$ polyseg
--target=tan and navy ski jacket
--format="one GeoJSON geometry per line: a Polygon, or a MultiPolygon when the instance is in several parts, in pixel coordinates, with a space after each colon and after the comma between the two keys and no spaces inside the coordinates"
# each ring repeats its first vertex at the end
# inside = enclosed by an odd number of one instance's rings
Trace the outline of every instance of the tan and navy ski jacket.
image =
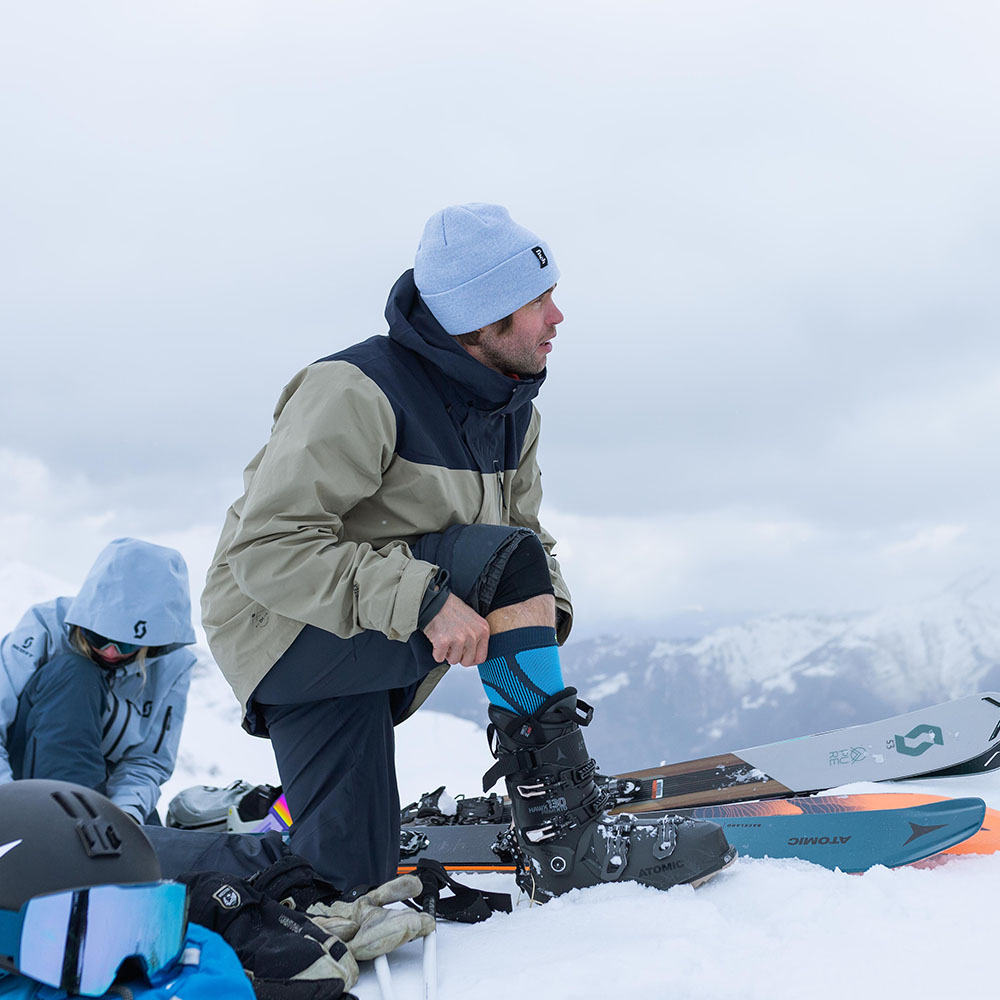
{"type": "MultiPolygon", "coordinates": [[[[572,617],[570,597],[553,553],[554,541],[538,523],[541,487],[536,455],[540,418],[532,402],[545,376],[512,379],[483,366],[441,329],[417,293],[410,270],[393,287],[385,313],[391,330],[306,367],[285,387],[276,407],[270,440],[244,471],[244,495],[230,507],[202,598],[203,619],[212,652],[244,708],[258,683],[307,623],[347,639],[369,628],[403,642],[416,630],[421,601],[438,567],[413,557],[409,545],[422,536],[458,524],[512,524],[535,530],[547,551],[560,620],[560,642],[568,635],[572,617]]],[[[413,702],[419,706],[444,671],[436,671],[413,702]]]]}

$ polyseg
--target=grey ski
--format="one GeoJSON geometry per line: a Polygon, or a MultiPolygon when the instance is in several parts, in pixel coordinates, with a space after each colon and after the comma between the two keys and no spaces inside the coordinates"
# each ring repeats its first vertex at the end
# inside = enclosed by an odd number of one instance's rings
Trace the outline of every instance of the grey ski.
{"type": "Polygon", "coordinates": [[[607,780],[618,811],[641,812],[677,807],[802,795],[857,781],[881,781],[978,773],[1000,767],[1000,693],[985,692],[878,721],[683,762],[623,773],[607,780]]]}

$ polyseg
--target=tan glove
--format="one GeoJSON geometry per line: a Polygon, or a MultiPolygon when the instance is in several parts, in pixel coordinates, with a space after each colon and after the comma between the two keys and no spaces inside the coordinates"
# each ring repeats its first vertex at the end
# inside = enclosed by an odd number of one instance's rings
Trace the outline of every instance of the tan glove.
{"type": "Polygon", "coordinates": [[[339,938],[358,961],[370,960],[390,952],[413,939],[426,936],[435,931],[436,921],[429,914],[406,908],[385,908],[390,904],[414,898],[423,892],[421,880],[413,875],[403,875],[377,887],[353,902],[315,903],[306,909],[306,915],[326,933],[339,938]]]}

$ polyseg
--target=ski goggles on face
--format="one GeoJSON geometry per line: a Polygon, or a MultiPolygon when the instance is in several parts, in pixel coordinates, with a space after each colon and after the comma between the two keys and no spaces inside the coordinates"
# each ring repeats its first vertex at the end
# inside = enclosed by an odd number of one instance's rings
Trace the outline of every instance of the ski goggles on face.
{"type": "Polygon", "coordinates": [[[81,632],[86,642],[96,650],[102,651],[112,646],[120,655],[127,656],[134,654],[141,648],[139,644],[124,642],[111,639],[85,628],[81,628],[81,632]]]}
{"type": "Polygon", "coordinates": [[[187,926],[187,888],[181,883],[165,881],[127,885],[104,885],[38,896],[28,901],[17,911],[0,910],[0,954],[12,957],[14,969],[22,975],[72,994],[101,997],[111,987],[122,963],[129,959],[138,959],[149,976],[174,960],[182,950],[187,926]]]}

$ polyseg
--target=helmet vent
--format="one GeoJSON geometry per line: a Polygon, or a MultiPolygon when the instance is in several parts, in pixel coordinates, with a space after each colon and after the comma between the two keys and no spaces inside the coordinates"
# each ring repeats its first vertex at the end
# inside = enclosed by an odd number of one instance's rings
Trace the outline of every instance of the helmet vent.
{"type": "Polygon", "coordinates": [[[78,812],[74,802],[69,795],[61,791],[56,791],[51,794],[52,799],[62,808],[65,813],[74,818],[78,816],[78,812]]]}
{"type": "Polygon", "coordinates": [[[73,795],[83,809],[92,819],[96,819],[99,814],[87,797],[78,792],[74,792],[73,795]]]}
{"type": "Polygon", "coordinates": [[[67,793],[60,790],[52,793],[52,797],[61,808],[71,817],[75,819],[96,819],[99,814],[92,804],[82,793],[76,792],[67,793]]]}

